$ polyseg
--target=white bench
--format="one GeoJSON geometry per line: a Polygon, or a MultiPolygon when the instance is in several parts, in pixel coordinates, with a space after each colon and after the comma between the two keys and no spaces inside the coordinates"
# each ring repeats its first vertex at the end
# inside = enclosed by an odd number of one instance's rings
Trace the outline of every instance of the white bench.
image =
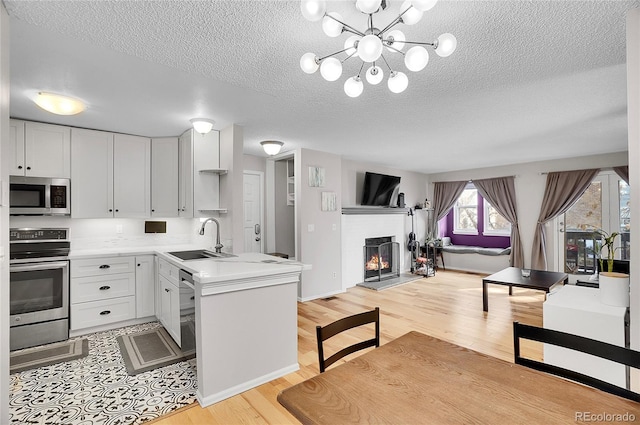
{"type": "Polygon", "coordinates": [[[441,247],[444,258],[444,262],[449,269],[482,273],[494,273],[503,269],[509,267],[509,259],[511,248],[489,248],[473,246],[457,245],[446,245],[441,247]]]}

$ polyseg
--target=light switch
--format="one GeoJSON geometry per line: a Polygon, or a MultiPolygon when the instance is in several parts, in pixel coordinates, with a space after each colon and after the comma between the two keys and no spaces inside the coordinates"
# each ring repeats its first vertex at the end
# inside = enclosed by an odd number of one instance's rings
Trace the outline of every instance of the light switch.
{"type": "Polygon", "coordinates": [[[308,232],[314,232],[315,228],[314,224],[308,224],[308,232]]]}

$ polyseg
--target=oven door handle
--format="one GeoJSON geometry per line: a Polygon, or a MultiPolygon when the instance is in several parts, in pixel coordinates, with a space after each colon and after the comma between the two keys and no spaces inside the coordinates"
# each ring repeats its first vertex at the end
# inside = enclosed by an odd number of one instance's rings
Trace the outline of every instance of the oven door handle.
{"type": "Polygon", "coordinates": [[[10,272],[33,271],[41,270],[60,269],[68,269],[69,265],[69,261],[58,261],[54,262],[46,262],[38,263],[20,264],[10,265],[10,272]]]}

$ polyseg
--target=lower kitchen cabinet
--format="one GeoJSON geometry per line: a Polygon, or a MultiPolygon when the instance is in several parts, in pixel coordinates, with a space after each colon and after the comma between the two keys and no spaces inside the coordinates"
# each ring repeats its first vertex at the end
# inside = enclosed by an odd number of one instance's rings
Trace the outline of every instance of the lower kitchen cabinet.
{"type": "Polygon", "coordinates": [[[141,318],[155,316],[155,269],[154,265],[155,255],[135,256],[135,262],[136,266],[135,273],[135,280],[136,288],[135,292],[136,298],[136,318],[141,318]]]}
{"type": "Polygon", "coordinates": [[[115,328],[121,322],[138,318],[151,317],[155,316],[155,290],[154,255],[147,255],[135,257],[121,256],[71,260],[70,299],[70,329],[74,331],[113,324],[115,328]]]}
{"type": "Polygon", "coordinates": [[[164,276],[160,275],[159,277],[161,294],[161,305],[160,322],[178,345],[180,345],[181,340],[180,329],[180,295],[178,287],[173,284],[164,276]]]}

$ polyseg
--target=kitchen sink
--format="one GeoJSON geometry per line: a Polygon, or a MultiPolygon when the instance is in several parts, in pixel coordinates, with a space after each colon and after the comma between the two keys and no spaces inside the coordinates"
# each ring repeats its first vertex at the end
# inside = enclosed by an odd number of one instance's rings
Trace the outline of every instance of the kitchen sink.
{"type": "Polygon", "coordinates": [[[226,253],[218,253],[208,250],[201,249],[199,250],[190,250],[184,251],[168,252],[168,254],[176,257],[184,261],[191,260],[203,259],[214,258],[224,258],[235,257],[237,256],[232,254],[226,253]]]}

